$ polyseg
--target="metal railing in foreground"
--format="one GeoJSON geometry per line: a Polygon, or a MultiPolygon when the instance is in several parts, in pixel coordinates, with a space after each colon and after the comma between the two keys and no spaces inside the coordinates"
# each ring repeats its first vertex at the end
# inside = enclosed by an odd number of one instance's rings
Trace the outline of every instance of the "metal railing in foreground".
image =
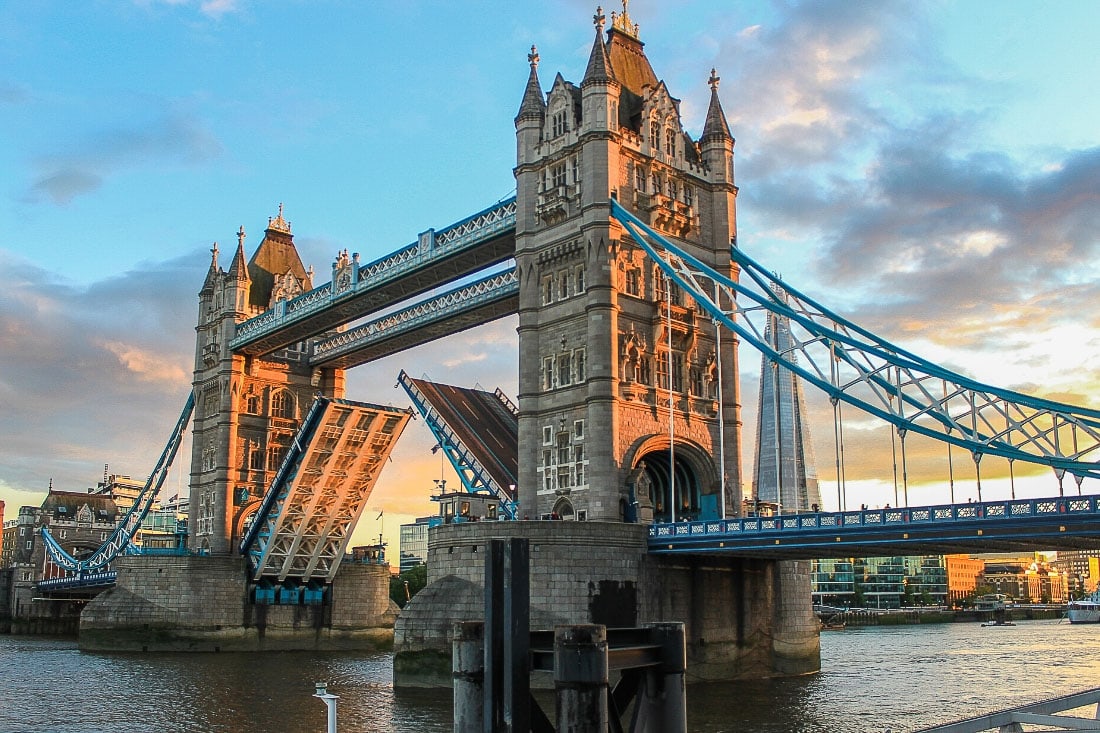
{"type": "Polygon", "coordinates": [[[993,713],[989,713],[943,725],[921,729],[915,733],[979,733],[996,729],[1000,733],[1021,733],[1025,730],[1022,725],[1043,726],[1042,730],[1067,731],[1100,731],[1100,687],[993,713]],[[1097,705],[1092,718],[1060,715],[1055,714],[1090,706],[1097,705]]]}

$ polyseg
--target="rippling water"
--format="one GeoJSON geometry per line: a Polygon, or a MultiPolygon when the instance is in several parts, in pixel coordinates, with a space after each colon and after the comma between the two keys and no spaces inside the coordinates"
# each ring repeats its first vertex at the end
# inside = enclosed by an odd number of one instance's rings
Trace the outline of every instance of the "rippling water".
{"type": "MultiPolygon", "coordinates": [[[[324,703],[311,697],[314,681],[327,680],[330,692],[339,695],[339,732],[450,733],[450,690],[393,690],[390,655],[304,653],[116,655],[79,653],[74,641],[0,635],[0,733],[183,733],[317,733],[325,728],[324,703]]],[[[1100,685],[1100,625],[1076,626],[1043,620],[1005,628],[981,628],[977,623],[855,629],[822,634],[822,674],[797,679],[694,685],[689,687],[689,730],[701,733],[834,733],[901,732],[1100,685]]]]}

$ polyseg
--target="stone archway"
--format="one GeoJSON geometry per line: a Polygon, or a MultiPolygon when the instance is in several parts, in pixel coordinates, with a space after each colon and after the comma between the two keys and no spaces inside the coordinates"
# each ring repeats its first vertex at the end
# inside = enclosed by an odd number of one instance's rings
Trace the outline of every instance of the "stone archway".
{"type": "Polygon", "coordinates": [[[671,455],[667,438],[652,437],[636,449],[631,476],[634,492],[635,521],[669,522],[673,517],[671,495],[674,487],[676,500],[675,519],[681,521],[700,518],[704,513],[717,511],[717,497],[712,496],[717,479],[714,463],[698,446],[688,443],[677,443],[671,455]]]}
{"type": "Polygon", "coordinates": [[[553,507],[552,513],[555,518],[565,520],[574,520],[577,518],[573,504],[569,499],[563,496],[556,501],[553,507]]]}
{"type": "Polygon", "coordinates": [[[235,545],[238,545],[248,532],[262,503],[261,499],[254,499],[245,504],[237,511],[234,526],[234,534],[233,541],[235,545]]]}

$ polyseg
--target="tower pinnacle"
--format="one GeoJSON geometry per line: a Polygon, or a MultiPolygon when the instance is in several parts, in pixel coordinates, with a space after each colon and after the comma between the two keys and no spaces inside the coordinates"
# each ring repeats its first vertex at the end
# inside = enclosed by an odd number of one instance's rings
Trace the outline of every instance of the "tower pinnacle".
{"type": "Polygon", "coordinates": [[[514,121],[518,124],[520,120],[526,119],[537,120],[541,123],[544,118],[546,106],[537,74],[537,68],[540,58],[536,48],[533,44],[527,57],[530,67],[529,77],[519,111],[514,121]]]}
{"type": "Polygon", "coordinates": [[[636,39],[639,37],[639,28],[638,24],[632,22],[628,10],[629,0],[622,0],[623,9],[621,14],[616,14],[613,10],[612,15],[612,27],[636,39]]]}

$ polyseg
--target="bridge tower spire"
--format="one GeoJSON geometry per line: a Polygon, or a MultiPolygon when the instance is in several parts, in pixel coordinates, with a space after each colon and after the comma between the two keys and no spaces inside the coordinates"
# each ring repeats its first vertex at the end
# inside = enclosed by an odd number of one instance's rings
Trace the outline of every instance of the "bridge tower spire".
{"type": "Polygon", "coordinates": [[[214,248],[210,269],[200,292],[193,385],[195,398],[190,485],[191,521],[189,540],[192,550],[224,555],[233,551],[288,448],[304,414],[317,392],[332,397],[343,397],[344,377],[342,369],[310,369],[305,351],[299,344],[259,358],[232,353],[229,344],[235,334],[236,324],[311,288],[311,275],[302,265],[281,205],[277,216],[270,219],[262,241],[250,260],[246,259],[244,227],[237,231],[237,247],[228,272],[217,265],[217,244],[214,248]]]}
{"type": "Polygon", "coordinates": [[[733,144],[712,82],[711,111],[699,143],[683,130],[679,102],[655,74],[624,2],[623,13],[613,14],[609,29],[601,8],[594,14],[595,40],[580,87],[557,75],[543,102],[532,53],[532,69],[516,123],[517,167],[516,262],[520,280],[519,493],[522,514],[630,521],[734,514],[740,484],[740,412],[735,338],[725,330],[717,341],[715,327],[675,285],[669,285],[609,213],[612,196],[700,259],[736,278],[729,251],[736,234],[733,144]],[[721,504],[720,451],[725,457],[725,508],[721,504]],[[720,444],[719,419],[725,420],[724,444],[720,444]]]}

